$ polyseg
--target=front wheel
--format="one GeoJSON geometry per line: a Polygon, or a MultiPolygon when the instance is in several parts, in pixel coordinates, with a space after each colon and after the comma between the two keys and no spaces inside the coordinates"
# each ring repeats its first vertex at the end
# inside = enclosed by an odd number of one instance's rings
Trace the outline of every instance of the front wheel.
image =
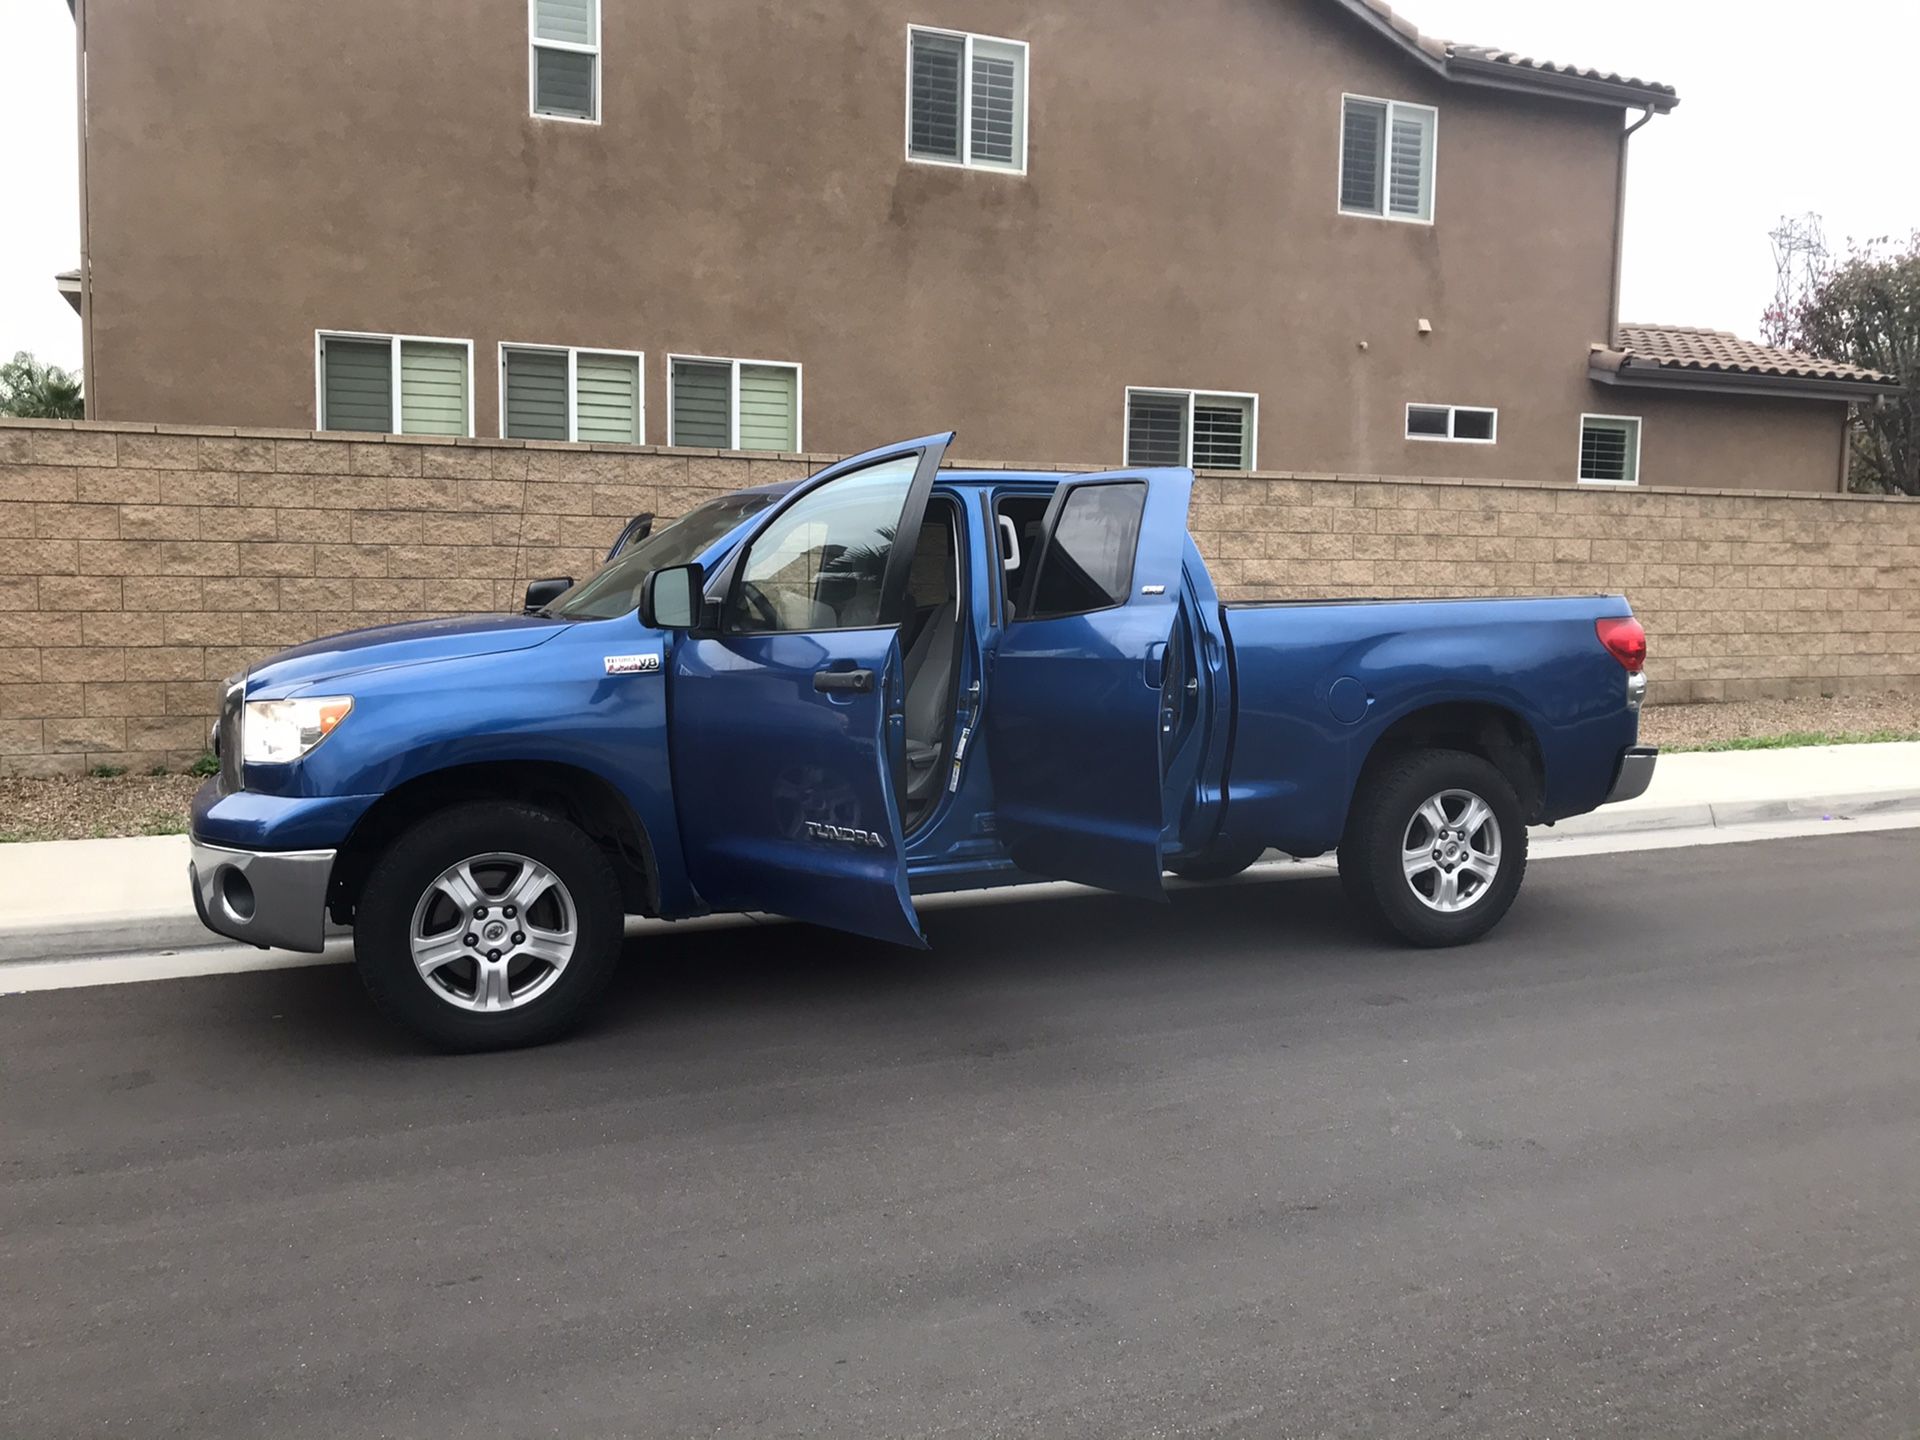
{"type": "Polygon", "coordinates": [[[546,811],[509,802],[460,805],[424,819],[394,842],[376,862],[355,911],[356,965],[374,1001],[390,1016],[445,1050],[480,1051],[538,1044],[558,1037],[581,1023],[611,977],[621,943],[624,916],[618,879],[609,860],[591,838],[571,823],[546,811]]]}
{"type": "Polygon", "coordinates": [[[1525,875],[1528,837],[1520,805],[1511,785],[1495,766],[1478,756],[1450,750],[1425,750],[1390,759],[1363,783],[1338,858],[1346,892],[1374,922],[1393,935],[1417,946],[1438,947],[1467,943],[1487,933],[1510,909],[1525,875]]]}

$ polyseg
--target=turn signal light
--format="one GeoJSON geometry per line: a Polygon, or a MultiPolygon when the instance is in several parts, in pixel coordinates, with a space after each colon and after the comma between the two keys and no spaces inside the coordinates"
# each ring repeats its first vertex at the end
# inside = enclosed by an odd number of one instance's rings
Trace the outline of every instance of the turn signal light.
{"type": "Polygon", "coordinates": [[[1609,653],[1630,673],[1639,673],[1643,670],[1647,653],[1647,638],[1643,627],[1637,619],[1629,617],[1596,620],[1596,632],[1599,640],[1609,653]]]}

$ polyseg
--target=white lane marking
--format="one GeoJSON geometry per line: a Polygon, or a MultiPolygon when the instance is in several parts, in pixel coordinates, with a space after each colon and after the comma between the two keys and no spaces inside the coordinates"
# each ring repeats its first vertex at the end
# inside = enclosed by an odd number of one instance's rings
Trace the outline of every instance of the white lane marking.
{"type": "MultiPolygon", "coordinates": [[[[350,938],[332,940],[320,955],[229,946],[0,964],[0,996],[52,990],[343,964],[352,961],[350,938]]],[[[1920,828],[1920,812],[1848,819],[1773,822],[1733,827],[1703,827],[1619,835],[1555,836],[1550,832],[1533,832],[1529,848],[1532,861],[1758,842],[1771,840],[1920,828]]],[[[1102,893],[1069,882],[1043,882],[995,889],[919,897],[916,908],[930,912],[1102,893]]],[[[1338,869],[1331,856],[1304,861],[1283,858],[1259,862],[1239,877],[1210,885],[1168,878],[1169,890],[1238,886],[1327,876],[1338,869]]],[[[672,922],[632,918],[626,925],[627,936],[745,928],[790,923],[776,916],[729,914],[672,922]]]]}

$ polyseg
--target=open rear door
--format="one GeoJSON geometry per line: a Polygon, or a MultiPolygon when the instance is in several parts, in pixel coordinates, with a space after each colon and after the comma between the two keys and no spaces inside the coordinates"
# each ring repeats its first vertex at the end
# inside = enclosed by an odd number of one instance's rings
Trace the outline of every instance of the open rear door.
{"type": "Polygon", "coordinates": [[[826,470],[786,498],[736,556],[715,575],[707,596],[720,601],[719,625],[680,637],[672,648],[669,701],[674,791],[689,879],[714,909],[760,910],[902,944],[925,945],[908,891],[897,780],[904,764],[903,681],[899,635],[909,569],[935,474],[950,434],[868,453],[826,470]]]}
{"type": "Polygon", "coordinates": [[[1162,838],[1166,823],[1164,682],[1182,591],[1182,562],[1193,475],[1187,471],[1160,470],[1085,477],[1061,485],[1046,516],[1036,575],[1027,593],[1026,613],[1011,617],[993,660],[985,702],[985,723],[1000,831],[1016,864],[1030,873],[1153,898],[1162,897],[1162,838]]]}

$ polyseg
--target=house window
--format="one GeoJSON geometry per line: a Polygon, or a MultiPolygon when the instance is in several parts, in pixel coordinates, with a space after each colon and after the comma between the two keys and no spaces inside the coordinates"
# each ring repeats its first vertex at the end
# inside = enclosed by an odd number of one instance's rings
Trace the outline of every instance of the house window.
{"type": "Polygon", "coordinates": [[[600,0],[529,0],[531,110],[535,116],[597,123],[600,117],[600,0]]]}
{"type": "Polygon", "coordinates": [[[1250,471],[1256,467],[1258,398],[1251,394],[1139,389],[1127,389],[1126,465],[1133,466],[1188,466],[1196,469],[1250,471]]]}
{"type": "Polygon", "coordinates": [[[1496,409],[1442,405],[1408,404],[1406,414],[1406,438],[1411,439],[1491,444],[1496,442],[1498,413],[1496,409]]]}
{"type": "Polygon", "coordinates": [[[1339,207],[1341,212],[1429,224],[1433,217],[1437,110],[1431,107],[1355,96],[1344,96],[1339,173],[1339,207]]]}
{"type": "Polygon", "coordinates": [[[907,151],[909,159],[1025,173],[1026,163],[1027,99],[1027,44],[965,33],[909,28],[907,151]]]}
{"type": "Polygon", "coordinates": [[[410,434],[462,436],[472,435],[471,341],[433,338],[322,332],[316,336],[317,389],[316,406],[320,429],[410,434]]]}
{"type": "Polygon", "coordinates": [[[1578,480],[1584,483],[1624,485],[1636,485],[1639,481],[1641,422],[1638,418],[1594,415],[1584,415],[1581,420],[1578,480]]]}
{"type": "Polygon", "coordinates": [[[644,362],[640,353],[507,344],[501,346],[501,434],[507,438],[638,444],[644,440],[644,362]]]}
{"type": "Polygon", "coordinates": [[[789,363],[676,356],[669,359],[669,445],[739,450],[797,452],[801,447],[801,367],[789,363]]]}

